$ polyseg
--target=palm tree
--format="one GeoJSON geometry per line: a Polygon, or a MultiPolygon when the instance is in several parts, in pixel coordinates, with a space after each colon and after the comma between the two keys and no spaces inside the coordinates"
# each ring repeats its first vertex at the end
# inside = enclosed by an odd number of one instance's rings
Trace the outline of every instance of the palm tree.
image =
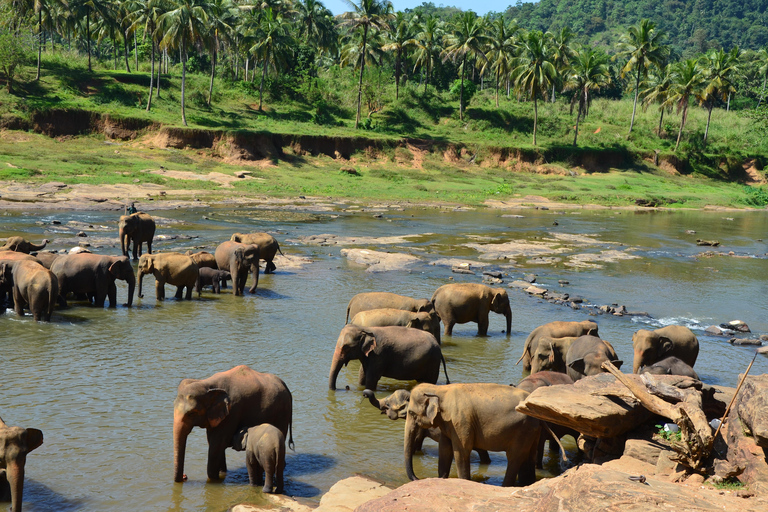
{"type": "Polygon", "coordinates": [[[325,7],[323,3],[317,0],[299,0],[296,5],[297,18],[300,24],[298,32],[299,36],[306,36],[308,41],[314,42],[317,47],[323,50],[328,51],[336,47],[338,39],[333,21],[331,12],[325,7]]]}
{"type": "Polygon", "coordinates": [[[216,70],[218,51],[222,36],[225,37],[231,32],[236,16],[236,8],[231,0],[210,0],[208,7],[209,9],[208,28],[208,40],[210,44],[211,54],[211,74],[207,102],[207,106],[210,107],[212,99],[214,81],[216,70]]]}
{"type": "Polygon", "coordinates": [[[737,68],[737,63],[731,53],[726,53],[723,49],[717,50],[711,50],[703,57],[704,77],[705,83],[700,95],[700,101],[706,105],[708,112],[707,122],[703,142],[707,141],[712,111],[717,100],[719,98],[725,101],[735,89],[731,80],[737,68]]]}
{"type": "MultiPolygon", "coordinates": [[[[570,59],[574,57],[575,53],[570,44],[575,34],[571,30],[567,25],[559,31],[553,34],[549,32],[545,34],[548,38],[554,65],[559,75],[565,72],[570,63],[570,59]]],[[[552,83],[552,95],[551,100],[554,104],[555,100],[556,85],[558,81],[557,80],[552,83]]]]}
{"type": "Polygon", "coordinates": [[[158,28],[164,31],[164,35],[160,42],[160,47],[179,49],[182,65],[181,100],[181,114],[183,126],[187,126],[185,107],[186,63],[188,57],[187,53],[188,49],[205,31],[205,27],[208,20],[208,2],[204,0],[175,0],[168,11],[158,17],[158,28]]]}
{"type": "Polygon", "coordinates": [[[670,108],[667,102],[671,89],[673,77],[672,66],[669,64],[650,73],[641,85],[645,88],[641,92],[643,99],[643,107],[645,111],[651,103],[659,103],[660,116],[659,125],[657,131],[657,135],[661,138],[663,118],[665,110],[670,108]]]}
{"type": "Polygon", "coordinates": [[[264,12],[256,34],[256,42],[248,52],[262,58],[262,75],[259,93],[259,111],[262,110],[263,87],[268,69],[271,63],[270,60],[272,57],[272,65],[276,61],[275,57],[279,57],[283,49],[288,46],[290,39],[288,32],[288,22],[284,19],[282,15],[273,11],[272,7],[267,7],[264,12]]]}
{"type": "Polygon", "coordinates": [[[655,29],[655,24],[644,18],[637,25],[630,27],[627,34],[623,35],[618,45],[619,49],[619,55],[625,56],[628,60],[621,70],[621,77],[636,69],[635,90],[633,112],[629,132],[631,134],[634,124],[641,77],[646,75],[650,66],[655,65],[660,67],[669,55],[669,47],[662,44],[666,36],[666,32],[655,29]]]}
{"type": "Polygon", "coordinates": [[[404,13],[399,11],[395,15],[395,17],[387,34],[389,42],[382,46],[382,50],[386,52],[394,52],[395,57],[396,99],[399,99],[399,88],[403,56],[412,44],[413,38],[411,21],[407,19],[404,13]]]}
{"type": "Polygon", "coordinates": [[[608,56],[602,52],[585,47],[577,51],[572,59],[571,69],[566,81],[566,88],[576,92],[571,104],[578,103],[577,115],[573,145],[576,146],[580,118],[588,115],[589,106],[591,102],[590,95],[591,91],[600,89],[610,83],[610,74],[608,66],[608,56]]]}
{"type": "Polygon", "coordinates": [[[673,68],[672,84],[667,102],[670,105],[676,105],[678,113],[682,112],[681,122],[677,139],[676,145],[674,149],[676,151],[679,145],[687,118],[690,97],[700,94],[704,80],[704,75],[697,59],[689,59],[682,62],[676,63],[673,68]]]}
{"type": "Polygon", "coordinates": [[[768,79],[768,46],[759,50],[756,55],[756,61],[758,65],[758,72],[763,78],[763,82],[760,97],[756,109],[760,109],[759,108],[765,96],[766,82],[768,79]]]}
{"type": "Polygon", "coordinates": [[[425,69],[425,75],[424,92],[426,93],[431,77],[431,72],[435,63],[435,59],[441,50],[441,43],[443,36],[443,24],[437,17],[430,15],[417,25],[418,32],[411,42],[416,47],[414,69],[421,67],[425,69]]]}
{"type": "Polygon", "coordinates": [[[556,70],[546,42],[544,34],[540,31],[530,31],[520,43],[520,55],[514,59],[511,77],[519,94],[525,94],[532,98],[534,103],[534,115],[533,144],[536,145],[537,125],[538,116],[537,101],[540,95],[543,99],[556,77],[556,70]]]}
{"type": "Polygon", "coordinates": [[[455,63],[460,60],[460,73],[461,79],[459,112],[462,122],[464,109],[463,98],[466,61],[468,55],[476,57],[481,56],[485,60],[485,55],[482,50],[485,46],[487,38],[485,34],[485,19],[478,17],[473,11],[469,11],[457,16],[450,25],[450,32],[444,36],[444,43],[445,47],[443,51],[444,60],[450,59],[455,63]]]}
{"type": "Polygon", "coordinates": [[[481,70],[481,74],[485,72],[487,66],[490,64],[491,70],[495,77],[495,98],[496,108],[499,108],[499,88],[502,76],[507,76],[512,68],[512,62],[516,49],[516,44],[515,35],[519,28],[515,19],[506,24],[502,17],[493,21],[491,32],[488,37],[486,57],[485,63],[481,70]]]}
{"type": "Polygon", "coordinates": [[[72,0],[70,4],[74,15],[80,19],[85,19],[85,34],[88,58],[88,71],[92,73],[91,46],[91,20],[94,15],[107,19],[109,7],[108,0],[72,0]]]}
{"type": "Polygon", "coordinates": [[[367,46],[371,30],[385,30],[392,16],[393,8],[390,0],[361,0],[357,3],[353,3],[352,0],[344,0],[353,10],[339,15],[340,25],[354,32],[359,32],[361,36],[361,50],[360,71],[358,87],[357,110],[355,129],[359,126],[361,114],[362,87],[367,51],[367,46]]]}
{"type": "MultiPolygon", "coordinates": [[[[151,45],[151,65],[149,91],[146,112],[150,111],[152,102],[153,84],[155,69],[155,52],[157,45],[157,20],[165,11],[162,6],[162,0],[129,0],[127,7],[129,11],[133,23],[131,27],[133,31],[143,28],[144,32],[144,37],[149,37],[151,45]]],[[[159,72],[158,74],[158,91],[159,89],[159,72]]]]}

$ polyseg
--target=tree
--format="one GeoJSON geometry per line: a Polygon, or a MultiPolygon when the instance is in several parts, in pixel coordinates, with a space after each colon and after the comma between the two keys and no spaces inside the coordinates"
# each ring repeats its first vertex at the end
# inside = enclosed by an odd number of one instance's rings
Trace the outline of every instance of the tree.
{"type": "Polygon", "coordinates": [[[618,45],[619,55],[627,58],[626,64],[622,67],[621,76],[636,70],[635,92],[632,117],[629,132],[631,134],[634,124],[641,77],[646,75],[650,66],[655,65],[660,67],[669,55],[669,47],[662,44],[666,37],[665,32],[656,29],[655,24],[644,18],[636,25],[630,27],[627,34],[623,35],[618,45]]]}
{"type": "Polygon", "coordinates": [[[412,28],[411,23],[402,12],[397,12],[390,29],[387,33],[389,42],[382,46],[382,50],[386,52],[394,52],[395,56],[396,99],[399,99],[399,89],[401,73],[401,67],[403,55],[412,44],[412,28]]]}
{"type": "Polygon", "coordinates": [[[659,104],[660,116],[659,125],[657,131],[657,135],[661,138],[662,128],[662,124],[665,110],[669,109],[668,101],[673,79],[672,66],[669,64],[648,74],[647,78],[640,85],[645,88],[641,92],[643,99],[643,105],[644,111],[650,104],[655,103],[659,104]]]}
{"type": "Polygon", "coordinates": [[[760,97],[756,108],[759,109],[765,95],[766,83],[768,80],[768,46],[759,50],[756,55],[756,61],[758,65],[758,72],[763,78],[763,82],[760,97]]]}
{"type": "Polygon", "coordinates": [[[183,126],[187,126],[185,106],[186,64],[188,57],[188,49],[198,37],[205,33],[205,28],[208,18],[208,2],[204,0],[175,0],[169,11],[158,17],[158,27],[165,32],[160,42],[161,47],[179,49],[182,65],[181,102],[181,114],[183,126]]]}
{"type": "Polygon", "coordinates": [[[688,59],[684,61],[676,63],[673,67],[672,83],[667,101],[669,105],[676,105],[678,113],[682,112],[681,122],[676,144],[674,150],[678,148],[686,121],[690,98],[700,93],[704,80],[704,75],[697,59],[688,59]]]}
{"type": "Polygon", "coordinates": [[[9,94],[13,93],[13,82],[17,68],[29,59],[31,55],[32,43],[30,37],[23,33],[14,33],[13,30],[0,27],[0,69],[5,77],[7,90],[9,94]]]}
{"type": "Polygon", "coordinates": [[[566,89],[576,91],[571,105],[578,104],[573,146],[577,145],[579,122],[580,118],[587,116],[591,101],[590,92],[594,90],[598,90],[610,82],[610,74],[608,66],[608,56],[602,52],[587,47],[583,47],[575,53],[571,64],[571,68],[566,81],[566,89]]]}
{"type": "Polygon", "coordinates": [[[211,74],[207,102],[207,106],[210,107],[212,100],[214,81],[216,70],[218,51],[221,39],[229,34],[236,19],[236,8],[231,0],[211,0],[208,6],[209,14],[207,27],[208,41],[210,46],[211,56],[211,74]]]}
{"type": "Polygon", "coordinates": [[[550,85],[556,77],[556,71],[552,57],[549,52],[544,34],[540,31],[531,31],[520,41],[520,55],[514,59],[511,76],[518,94],[525,94],[534,100],[534,114],[533,145],[537,145],[538,105],[537,101],[539,97],[545,98],[550,85]]]}
{"type": "Polygon", "coordinates": [[[703,142],[707,141],[712,111],[717,100],[718,99],[726,100],[735,89],[732,82],[732,78],[737,69],[738,62],[733,54],[721,50],[711,50],[702,58],[704,70],[704,82],[703,87],[699,96],[700,102],[706,105],[708,112],[707,122],[703,142]]]}
{"type": "Polygon", "coordinates": [[[297,16],[300,26],[298,32],[299,36],[306,36],[309,42],[313,42],[319,48],[325,51],[329,51],[337,47],[338,39],[331,12],[319,0],[299,0],[296,5],[297,16]]]}
{"type": "MultiPolygon", "coordinates": [[[[574,35],[575,35],[567,25],[558,32],[554,33],[546,32],[551,50],[552,57],[554,66],[558,72],[558,76],[565,72],[570,63],[570,59],[574,57],[575,53],[570,45],[574,35]]],[[[558,80],[555,80],[552,85],[552,93],[551,100],[554,104],[555,98],[556,87],[558,80]]]]}
{"type": "Polygon", "coordinates": [[[74,16],[79,19],[85,19],[85,35],[88,58],[88,71],[92,73],[91,30],[91,21],[93,16],[108,18],[109,0],[71,0],[70,5],[74,16]]]}
{"type": "Polygon", "coordinates": [[[269,66],[278,60],[275,57],[280,55],[284,48],[286,48],[291,40],[288,34],[288,22],[284,19],[282,15],[273,11],[272,7],[267,7],[262,15],[261,21],[255,35],[256,43],[250,48],[249,53],[253,54],[262,59],[262,75],[259,93],[259,110],[262,110],[263,89],[266,76],[269,66]]]}
{"type": "Polygon", "coordinates": [[[435,16],[429,15],[422,22],[417,25],[418,32],[411,42],[416,48],[414,55],[414,71],[421,66],[425,71],[425,75],[424,92],[426,93],[431,78],[431,74],[435,61],[436,56],[441,52],[441,42],[444,34],[442,22],[435,16]]]}
{"type": "Polygon", "coordinates": [[[150,111],[152,102],[153,82],[155,71],[155,52],[158,40],[157,27],[158,19],[165,11],[162,5],[162,0],[129,0],[127,7],[131,17],[132,23],[131,27],[133,31],[143,28],[144,32],[144,38],[149,37],[151,45],[151,65],[149,89],[146,111],[150,111]]]}
{"type": "Polygon", "coordinates": [[[393,8],[390,0],[359,0],[357,4],[349,0],[344,1],[354,10],[343,13],[339,16],[341,26],[346,28],[353,32],[359,32],[361,37],[360,66],[360,71],[358,87],[357,110],[355,129],[359,126],[361,113],[362,87],[367,50],[367,45],[371,30],[383,30],[387,28],[392,15],[393,8]]]}
{"type": "Polygon", "coordinates": [[[485,58],[483,51],[487,38],[485,34],[485,19],[478,17],[473,11],[467,11],[455,18],[449,26],[450,30],[444,37],[444,43],[445,47],[443,51],[444,60],[450,59],[455,63],[461,61],[460,67],[461,87],[460,92],[459,107],[460,120],[463,120],[464,105],[463,98],[466,63],[467,55],[485,58]]]}
{"type": "Polygon", "coordinates": [[[482,68],[481,73],[485,72],[487,66],[490,66],[492,72],[495,77],[495,99],[496,107],[499,108],[499,87],[502,76],[508,76],[512,68],[512,62],[514,58],[516,49],[516,44],[515,35],[519,29],[515,19],[506,24],[503,18],[498,18],[492,22],[492,28],[488,37],[485,63],[482,68]]]}

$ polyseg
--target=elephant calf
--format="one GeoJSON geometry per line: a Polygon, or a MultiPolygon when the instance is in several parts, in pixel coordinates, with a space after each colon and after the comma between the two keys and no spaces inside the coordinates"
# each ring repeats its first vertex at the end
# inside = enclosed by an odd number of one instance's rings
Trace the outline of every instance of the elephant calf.
{"type": "Polygon", "coordinates": [[[234,435],[233,448],[237,451],[246,451],[246,465],[251,485],[263,485],[263,493],[283,493],[284,487],[285,452],[285,438],[282,432],[273,425],[265,423],[247,429],[243,429],[234,435]]]}
{"type": "Polygon", "coordinates": [[[672,356],[679,358],[683,362],[691,367],[695,365],[699,351],[699,342],[693,332],[685,326],[672,325],[651,331],[641,329],[634,333],[632,338],[634,355],[633,366],[633,373],[638,373],[640,367],[651,365],[665,358],[672,356]]]}
{"type": "Polygon", "coordinates": [[[177,252],[145,254],[140,257],[137,271],[138,291],[139,298],[143,298],[142,289],[143,275],[152,274],[156,279],[156,300],[165,300],[165,291],[164,287],[166,283],[177,286],[176,298],[181,299],[185,286],[186,290],[185,298],[188,300],[192,298],[192,290],[198,278],[198,267],[189,256],[183,255],[177,252]]]}
{"type": "Polygon", "coordinates": [[[11,500],[11,512],[21,512],[22,508],[24,479],[26,458],[28,454],[43,444],[43,432],[33,428],[12,427],[5,424],[0,417],[0,502],[11,500]]]}
{"type": "Polygon", "coordinates": [[[602,363],[608,361],[618,368],[620,368],[624,361],[619,360],[614,349],[610,343],[598,337],[589,335],[579,337],[572,342],[566,355],[567,374],[575,381],[587,376],[595,375],[605,371],[602,368],[602,363]]]}
{"type": "Polygon", "coordinates": [[[478,336],[486,336],[489,325],[489,311],[504,315],[506,320],[506,332],[509,337],[511,326],[511,308],[507,292],[502,288],[492,288],[486,285],[478,283],[451,283],[442,286],[436,290],[431,299],[438,314],[444,325],[444,335],[451,336],[454,325],[472,322],[476,322],[478,326],[478,336]]]}
{"type": "MultiPolygon", "coordinates": [[[[529,335],[526,339],[522,355],[516,364],[523,360],[524,370],[533,373],[545,369],[540,367],[537,371],[531,367],[541,339],[545,339],[550,340],[564,338],[575,338],[585,335],[589,335],[598,336],[598,325],[594,321],[588,320],[582,321],[555,321],[536,327],[529,335]]],[[[563,352],[563,360],[567,350],[566,346],[563,352]]],[[[546,347],[549,343],[545,343],[545,351],[546,347]]]]}
{"type": "Polygon", "coordinates": [[[700,381],[699,376],[692,367],[676,357],[670,356],[660,361],[648,366],[643,366],[639,368],[638,373],[640,374],[647,373],[657,375],[679,375],[688,376],[700,381]]]}
{"type": "Polygon", "coordinates": [[[351,323],[363,327],[403,326],[422,330],[430,333],[435,337],[439,344],[441,342],[440,333],[440,318],[434,311],[428,312],[413,312],[404,310],[388,308],[383,308],[359,312],[352,319],[351,323]]]}
{"type": "Polygon", "coordinates": [[[204,286],[211,286],[214,293],[219,294],[222,288],[226,288],[226,281],[232,279],[230,272],[223,270],[219,270],[206,267],[201,267],[199,270],[198,276],[195,287],[199,297],[204,286]]]}

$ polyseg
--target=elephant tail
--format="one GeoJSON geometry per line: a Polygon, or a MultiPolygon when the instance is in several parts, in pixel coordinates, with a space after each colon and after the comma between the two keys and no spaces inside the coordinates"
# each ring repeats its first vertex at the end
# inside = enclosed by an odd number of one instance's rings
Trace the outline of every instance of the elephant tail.
{"type": "Polygon", "coordinates": [[[346,314],[345,325],[349,323],[350,306],[349,304],[346,310],[346,314]]]}
{"type": "Polygon", "coordinates": [[[289,425],[289,436],[288,445],[291,450],[295,452],[295,445],[292,436],[292,419],[289,425]]]}
{"type": "Polygon", "coordinates": [[[278,252],[283,256],[285,256],[282,252],[278,243],[276,243],[278,252]]]}
{"type": "Polygon", "coordinates": [[[450,381],[448,377],[447,372],[446,364],[444,356],[443,356],[441,352],[441,358],[443,366],[444,372],[446,379],[446,384],[450,384],[450,381]]]}

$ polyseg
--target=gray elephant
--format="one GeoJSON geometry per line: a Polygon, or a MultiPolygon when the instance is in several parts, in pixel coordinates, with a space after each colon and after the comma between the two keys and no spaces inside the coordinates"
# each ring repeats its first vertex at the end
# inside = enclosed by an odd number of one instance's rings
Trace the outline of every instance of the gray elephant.
{"type": "Polygon", "coordinates": [[[222,288],[226,288],[226,281],[232,279],[230,271],[214,269],[207,267],[201,267],[199,270],[198,276],[195,287],[199,297],[204,286],[211,286],[214,293],[219,294],[222,288]]]}
{"type": "Polygon", "coordinates": [[[230,447],[237,432],[263,423],[270,423],[279,429],[283,436],[289,438],[289,447],[293,447],[292,435],[288,435],[292,428],[292,395],[285,383],[273,374],[258,372],[242,364],[224,372],[217,373],[206,379],[185,379],[181,381],[174,404],[173,436],[174,440],[174,481],[181,482],[187,479],[184,473],[184,463],[187,437],[195,426],[207,429],[208,448],[207,475],[210,480],[219,480],[221,471],[227,472],[225,450],[230,447]]]}
{"type": "Polygon", "coordinates": [[[647,373],[657,375],[679,375],[688,376],[700,381],[699,376],[692,367],[676,357],[671,356],[663,359],[649,366],[641,366],[637,373],[642,374],[647,373]]]}
{"type": "Polygon", "coordinates": [[[132,306],[135,284],[135,277],[130,260],[125,256],[108,256],[85,253],[69,255],[63,255],[55,260],[51,267],[51,272],[57,277],[59,288],[59,303],[62,307],[66,307],[66,297],[68,293],[93,295],[95,307],[104,307],[106,298],[109,298],[110,309],[117,306],[115,281],[119,279],[128,282],[128,297],[125,306],[132,306]]]}
{"type": "Polygon", "coordinates": [[[346,318],[345,323],[349,323],[349,319],[354,317],[362,311],[366,311],[374,309],[397,309],[415,312],[429,312],[434,311],[434,305],[429,299],[414,299],[410,297],[388,292],[364,292],[356,295],[349,301],[346,313],[346,318]]]}
{"type": "Polygon", "coordinates": [[[526,339],[524,346],[523,354],[517,362],[518,365],[522,359],[524,366],[524,371],[530,371],[533,373],[540,370],[533,370],[531,366],[532,357],[536,351],[539,339],[544,337],[549,338],[560,338],[571,337],[575,338],[584,335],[589,335],[598,336],[598,325],[594,321],[588,320],[582,321],[555,321],[536,327],[529,335],[526,339]]]}
{"type": "Polygon", "coordinates": [[[201,251],[193,253],[192,251],[187,251],[184,255],[190,256],[194,262],[198,265],[199,268],[206,268],[218,269],[218,268],[214,254],[205,251],[201,251]]]}
{"type": "Polygon", "coordinates": [[[215,252],[215,257],[218,268],[222,270],[229,270],[233,283],[233,295],[243,295],[249,271],[253,274],[253,283],[248,292],[255,293],[259,280],[259,267],[260,251],[258,246],[229,241],[226,241],[219,245],[215,252]]]}
{"type": "Polygon", "coordinates": [[[0,263],[0,289],[6,289],[11,285],[15,312],[20,316],[24,315],[23,308],[27,306],[36,321],[50,321],[59,294],[58,281],[55,275],[36,261],[21,260],[14,263],[0,263]]]}
{"type": "Polygon", "coordinates": [[[246,464],[250,485],[263,485],[262,491],[266,493],[283,493],[284,487],[285,452],[285,438],[282,432],[271,424],[265,423],[247,429],[243,429],[235,434],[232,447],[237,451],[246,451],[246,464]]]}
{"type": "Polygon", "coordinates": [[[156,300],[165,300],[165,283],[178,287],[174,297],[181,299],[186,287],[185,299],[192,299],[192,291],[195,286],[198,275],[198,268],[191,258],[176,252],[145,254],[140,257],[137,270],[138,292],[139,298],[143,298],[142,289],[143,276],[149,274],[155,275],[156,281],[156,300]]]}
{"type": "MultiPolygon", "coordinates": [[[[0,315],[5,312],[6,306],[11,309],[14,303],[13,298],[13,281],[11,276],[4,280],[0,279],[0,315]]],[[[25,253],[10,251],[0,252],[0,264],[6,263],[11,272],[18,261],[23,261],[40,262],[35,257],[25,253]]]]}
{"type": "Polygon", "coordinates": [[[506,319],[506,332],[508,337],[511,329],[511,308],[508,295],[504,288],[492,288],[486,285],[478,283],[451,283],[442,286],[436,290],[431,299],[439,316],[444,324],[444,334],[450,336],[454,325],[475,321],[478,325],[478,336],[486,336],[489,325],[489,311],[504,315],[506,319]]]}
{"type": "Polygon", "coordinates": [[[59,257],[63,255],[59,253],[51,251],[38,251],[33,256],[45,267],[50,269],[52,264],[59,257]]]}
{"type": "Polygon", "coordinates": [[[415,328],[431,333],[439,343],[441,342],[440,333],[440,319],[436,312],[414,312],[398,309],[386,308],[358,312],[352,319],[351,323],[363,327],[399,326],[415,328]]]}
{"type": "Polygon", "coordinates": [[[694,367],[699,351],[699,344],[698,340],[691,330],[686,327],[677,325],[672,325],[651,331],[641,329],[634,333],[632,338],[634,355],[633,366],[633,373],[638,373],[640,367],[651,365],[669,356],[675,356],[691,367],[694,367]]]}
{"type": "Polygon", "coordinates": [[[21,512],[22,508],[26,458],[28,454],[43,444],[43,435],[42,431],[32,428],[11,427],[4,423],[0,417],[0,502],[11,501],[11,512],[21,512]]]}
{"type": "Polygon", "coordinates": [[[152,243],[156,227],[155,222],[150,215],[143,212],[137,212],[130,215],[126,215],[120,216],[119,223],[119,235],[121,246],[122,254],[127,257],[130,249],[131,243],[133,243],[132,255],[135,261],[142,253],[142,244],[147,243],[147,254],[152,254],[152,243]]]}
{"type": "Polygon", "coordinates": [[[570,346],[566,355],[567,374],[575,381],[587,376],[595,375],[605,371],[601,366],[603,362],[610,361],[616,368],[620,368],[624,361],[619,360],[614,349],[610,343],[598,337],[589,335],[578,337],[570,346]]]}
{"type": "Polygon", "coordinates": [[[544,371],[567,373],[566,360],[566,356],[570,345],[579,337],[571,337],[553,338],[545,336],[540,336],[536,341],[529,368],[531,374],[544,371]]]}
{"type": "Polygon", "coordinates": [[[336,390],[336,381],[341,368],[353,360],[360,360],[362,365],[359,375],[359,383],[374,391],[380,378],[385,377],[402,380],[415,380],[419,382],[437,383],[441,361],[448,380],[445,362],[439,345],[432,334],[419,330],[398,326],[363,328],[349,323],[341,330],[333,356],[329,377],[329,389],[336,390]]]}
{"type": "MultiPolygon", "coordinates": [[[[365,388],[363,395],[370,403],[384,414],[391,420],[403,419],[407,419],[408,404],[410,400],[410,391],[403,389],[399,389],[390,395],[380,400],[376,399],[374,391],[365,388]]],[[[427,437],[439,443],[441,435],[440,430],[436,427],[422,430],[415,439],[412,448],[414,452],[422,450],[423,440],[427,437]]],[[[481,464],[491,464],[490,456],[486,450],[475,450],[479,456],[479,460],[481,464]]]]}
{"type": "Polygon", "coordinates": [[[273,262],[274,258],[278,252],[284,256],[276,239],[270,234],[262,232],[255,232],[253,233],[236,233],[231,236],[231,241],[247,244],[255,245],[259,247],[260,254],[260,258],[265,261],[265,274],[272,274],[276,268],[273,262]]]}
{"type": "Polygon", "coordinates": [[[528,396],[527,392],[513,387],[497,384],[452,384],[440,386],[429,384],[420,384],[411,391],[404,435],[404,450],[406,473],[411,480],[415,480],[412,457],[414,442],[421,429],[438,428],[441,432],[439,447],[438,474],[442,477],[448,477],[452,460],[455,456],[459,479],[470,479],[470,452],[473,448],[491,451],[505,451],[507,458],[507,467],[502,486],[513,486],[519,480],[519,485],[527,485],[535,482],[535,458],[541,426],[539,420],[515,411],[516,406],[528,396]]]}
{"type": "Polygon", "coordinates": [[[49,241],[45,238],[41,244],[35,244],[19,236],[12,236],[7,239],[5,244],[0,249],[0,251],[11,251],[29,254],[31,252],[43,250],[49,241]]]}

